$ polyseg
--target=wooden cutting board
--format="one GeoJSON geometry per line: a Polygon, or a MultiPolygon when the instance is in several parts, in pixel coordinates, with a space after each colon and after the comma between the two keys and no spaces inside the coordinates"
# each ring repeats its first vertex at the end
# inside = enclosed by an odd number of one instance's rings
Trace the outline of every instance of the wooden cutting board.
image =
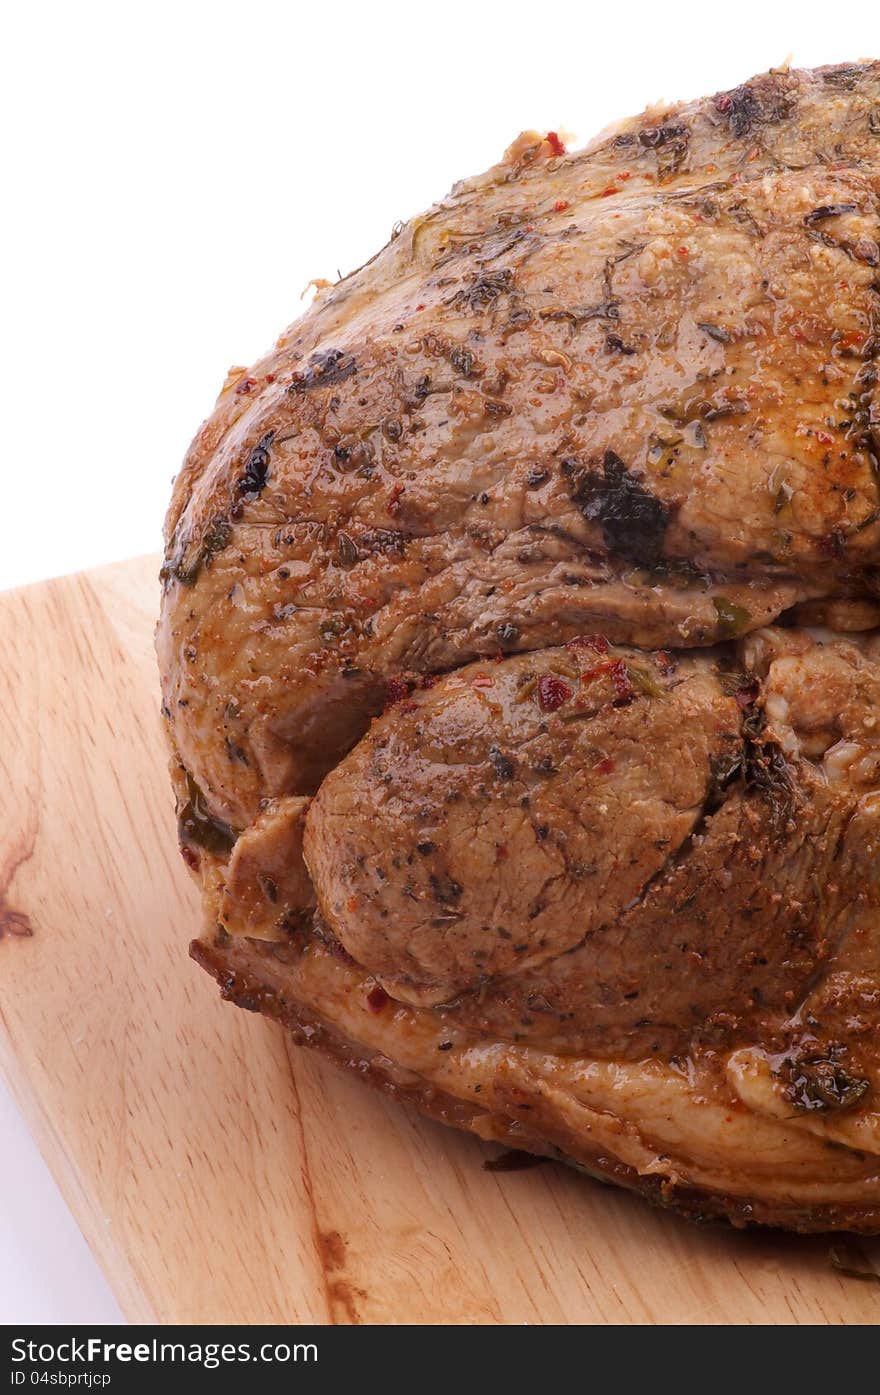
{"type": "Polygon", "coordinates": [[[0,596],[0,1065],[79,1223],[127,1314],[134,1320],[167,1322],[698,1323],[858,1323],[878,1320],[880,1286],[841,1274],[828,1263],[829,1240],[701,1229],[553,1164],[505,1173],[484,1170],[490,1148],[406,1112],[309,1053],[292,1047],[278,1027],[222,1003],[213,984],[186,956],[197,921],[196,895],[178,858],[159,719],[152,639],[157,561],[144,558],[0,596]]]}

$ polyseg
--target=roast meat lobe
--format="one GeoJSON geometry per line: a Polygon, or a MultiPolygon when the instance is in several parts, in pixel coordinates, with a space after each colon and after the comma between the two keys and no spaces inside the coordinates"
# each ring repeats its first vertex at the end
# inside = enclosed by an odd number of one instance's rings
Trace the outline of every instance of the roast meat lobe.
{"type": "Polygon", "coordinates": [[[610,648],[601,640],[463,668],[394,705],[324,781],[309,814],[305,853],[325,921],[350,954],[397,996],[442,1002],[478,982],[554,960],[620,917],[691,833],[715,787],[716,772],[729,766],[741,748],[739,708],[706,662],[610,648]]]}

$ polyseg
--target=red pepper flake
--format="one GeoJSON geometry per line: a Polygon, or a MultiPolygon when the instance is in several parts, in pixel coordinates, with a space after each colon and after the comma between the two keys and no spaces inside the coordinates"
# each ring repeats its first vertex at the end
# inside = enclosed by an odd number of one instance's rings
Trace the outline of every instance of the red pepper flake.
{"type": "Polygon", "coordinates": [[[410,697],[412,689],[409,680],[397,677],[392,677],[386,683],[385,711],[410,697]]]}
{"type": "Polygon", "coordinates": [[[268,385],[274,383],[276,379],[276,375],[273,373],[267,373],[265,376],[265,381],[268,385]]]}
{"type": "Polygon", "coordinates": [[[618,173],[616,177],[618,181],[624,182],[631,178],[631,171],[625,170],[618,173]]]}
{"type": "Polygon", "coordinates": [[[635,689],[630,677],[628,669],[624,660],[618,659],[611,662],[609,669],[612,682],[616,695],[615,705],[621,705],[630,701],[635,697],[635,689]]]}
{"type": "Polygon", "coordinates": [[[423,689],[432,689],[440,680],[440,674],[427,674],[422,676],[419,683],[419,687],[423,689]]]}
{"type": "Polygon", "coordinates": [[[257,384],[257,379],[248,376],[242,379],[235,387],[235,392],[238,396],[250,393],[257,384]]]}
{"type": "Polygon", "coordinates": [[[509,855],[508,849],[506,845],[496,845],[496,860],[498,861],[507,859],[509,855]]]}
{"type": "Polygon", "coordinates": [[[400,511],[400,499],[405,487],[402,483],[398,483],[393,488],[389,496],[387,508],[389,514],[393,515],[400,511]]]}
{"type": "Polygon", "coordinates": [[[759,685],[757,680],[752,680],[748,685],[738,690],[734,694],[734,699],[740,710],[745,710],[754,704],[757,699],[759,692],[759,685]]]}
{"type": "Polygon", "coordinates": [[[490,675],[484,674],[478,674],[472,681],[472,687],[481,689],[491,688],[494,684],[494,680],[490,675]]]}
{"type": "Polygon", "coordinates": [[[685,259],[689,257],[689,249],[683,245],[678,247],[677,254],[680,258],[685,259]]]}
{"type": "Polygon", "coordinates": [[[609,185],[600,192],[600,197],[607,197],[616,194],[618,191],[614,185],[609,185]]]}
{"type": "Polygon", "coordinates": [[[612,758],[607,757],[595,764],[594,769],[597,773],[605,775],[613,772],[615,768],[615,763],[612,758]]]}
{"type": "Polygon", "coordinates": [[[569,202],[564,199],[558,199],[554,205],[554,211],[558,213],[566,211],[569,207],[569,202]]]}
{"type": "Polygon", "coordinates": [[[552,151],[555,156],[561,156],[566,154],[566,147],[556,131],[549,131],[546,135],[545,139],[551,147],[552,151]]]}
{"type": "Polygon", "coordinates": [[[607,654],[609,649],[608,640],[601,634],[576,636],[567,642],[566,647],[571,649],[586,648],[597,654],[607,654]]]}
{"type": "Polygon", "coordinates": [[[357,898],[353,896],[346,901],[346,909],[351,914],[355,913],[357,909],[357,898]]]}
{"type": "Polygon", "coordinates": [[[424,303],[420,303],[416,305],[415,310],[418,311],[424,310],[425,306],[425,304],[424,303]]]}
{"type": "Polygon", "coordinates": [[[572,697],[572,689],[561,679],[551,674],[544,674],[539,678],[537,687],[539,706],[546,712],[554,712],[572,697]]]}
{"type": "Polygon", "coordinates": [[[816,440],[825,445],[833,444],[834,436],[823,430],[817,430],[815,434],[816,440]]]}
{"type": "Polygon", "coordinates": [[[603,675],[607,675],[610,679],[616,696],[614,701],[616,705],[622,705],[631,701],[635,696],[635,689],[630,678],[627,666],[623,659],[610,659],[581,674],[582,682],[589,682],[603,675]]]}
{"type": "Polygon", "coordinates": [[[389,1000],[389,996],[381,986],[376,984],[369,991],[366,996],[366,1004],[369,1011],[376,1014],[381,1012],[389,1000]]]}

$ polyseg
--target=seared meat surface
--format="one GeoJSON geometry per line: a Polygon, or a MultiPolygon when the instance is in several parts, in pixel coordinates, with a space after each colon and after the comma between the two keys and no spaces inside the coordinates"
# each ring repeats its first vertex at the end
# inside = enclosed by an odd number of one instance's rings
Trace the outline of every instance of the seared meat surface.
{"type": "Polygon", "coordinates": [[[388,991],[447,1000],[481,977],[493,978],[545,965],[617,921],[693,832],[716,776],[737,758],[740,711],[706,665],[691,659],[664,668],[637,652],[638,663],[587,647],[526,654],[496,664],[466,666],[390,710],[324,781],[310,811],[305,850],[328,925],[353,958],[381,978],[388,991]]]}
{"type": "Polygon", "coordinates": [[[376,259],[327,290],[254,369],[232,371],[178,478],[169,512],[158,647],[184,856],[204,888],[205,930],[194,951],[237,1002],[257,1008],[433,1112],[477,1133],[568,1158],[694,1211],[808,1227],[880,1228],[880,936],[874,868],[880,783],[880,569],[880,62],[806,72],[778,71],[699,103],[648,112],[568,156],[555,137],[523,136],[499,164],[402,228],[376,259]]]}

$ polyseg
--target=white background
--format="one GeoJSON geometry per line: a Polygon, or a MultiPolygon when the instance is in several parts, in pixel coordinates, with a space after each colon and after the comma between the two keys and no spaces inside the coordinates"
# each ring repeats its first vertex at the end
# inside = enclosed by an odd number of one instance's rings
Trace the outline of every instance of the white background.
{"type": "MultiPolygon", "coordinates": [[[[0,38],[2,360],[0,588],[157,548],[171,478],[200,419],[209,412],[229,365],[253,360],[300,311],[300,294],[309,279],[348,271],[379,248],[395,223],[440,197],[456,178],[493,164],[521,128],[566,129],[583,142],[604,125],[661,98],[694,97],[733,85],[790,57],[801,66],[880,55],[880,11],[875,3],[673,0],[669,3],[459,3],[263,3],[43,3],[29,0],[7,9],[0,38]]],[[[0,1194],[0,1321],[111,1320],[119,1313],[7,1098],[0,1093],[4,1185],[0,1194]]]]}

